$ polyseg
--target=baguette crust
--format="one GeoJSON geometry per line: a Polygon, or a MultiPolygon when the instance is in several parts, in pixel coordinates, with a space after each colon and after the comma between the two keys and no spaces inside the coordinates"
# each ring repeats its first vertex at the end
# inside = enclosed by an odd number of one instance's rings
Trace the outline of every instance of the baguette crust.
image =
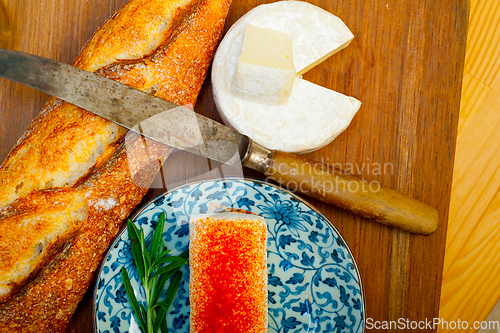
{"type": "Polygon", "coordinates": [[[198,94],[201,89],[198,78],[206,76],[210,61],[206,61],[207,53],[213,55],[223,30],[225,17],[229,8],[229,1],[225,0],[220,1],[195,1],[185,8],[184,14],[174,18],[178,24],[168,39],[153,53],[141,59],[117,62],[100,68],[97,73],[127,85],[130,85],[147,92],[181,105],[194,105],[198,94]]]}
{"type": "MultiPolygon", "coordinates": [[[[194,105],[203,82],[217,44],[221,36],[230,1],[226,0],[191,0],[186,6],[171,6],[178,1],[159,1],[158,5],[154,6],[152,0],[136,0],[129,3],[99,30],[86,46],[75,62],[75,66],[90,70],[92,61],[108,65],[95,71],[99,74],[181,105],[194,105]],[[121,50],[134,49],[135,39],[129,42],[127,38],[118,36],[136,35],[147,38],[142,22],[148,20],[150,6],[157,7],[166,4],[170,4],[166,9],[168,13],[158,18],[171,20],[162,36],[169,39],[154,38],[159,43],[153,52],[135,60],[115,60],[121,50]],[[111,39],[111,47],[104,43],[111,39]],[[98,57],[102,52],[107,57],[98,57]],[[135,8],[143,8],[143,10],[131,10],[135,8]]],[[[6,159],[0,168],[0,207],[5,205],[33,191],[55,187],[70,187],[82,176],[86,174],[106,148],[121,138],[126,132],[123,128],[91,113],[58,99],[51,98],[6,159]]]]}
{"type": "Polygon", "coordinates": [[[87,209],[82,195],[73,189],[58,189],[34,192],[22,200],[18,200],[12,205],[0,210],[0,216],[2,225],[0,237],[0,286],[0,301],[5,301],[10,295],[21,287],[25,281],[32,277],[54,257],[61,250],[64,243],[76,234],[82,221],[86,219],[87,209]],[[26,232],[27,228],[31,232],[26,232]]]}
{"type": "MultiPolygon", "coordinates": [[[[0,238],[0,332],[59,332],[63,330],[91,282],[105,252],[126,218],[140,202],[165,158],[169,155],[171,148],[126,132],[123,128],[63,101],[51,98],[12,151],[0,168],[0,235],[9,233],[8,237],[0,238]],[[16,229],[15,224],[29,215],[45,221],[43,231],[31,228],[16,229]],[[10,280],[6,278],[23,256],[28,259],[29,269],[10,280]],[[24,243],[23,251],[8,251],[11,242],[24,243]],[[49,236],[50,242],[38,245],[45,236],[49,236]],[[2,282],[9,290],[1,295],[2,282]],[[54,218],[57,214],[68,217],[67,220],[54,218]]],[[[101,27],[86,45],[75,62],[75,66],[92,71],[180,104],[194,104],[221,35],[231,0],[132,0],[101,27]]]]}
{"type": "Polygon", "coordinates": [[[58,332],[63,331],[72,314],[86,291],[108,247],[120,229],[123,221],[140,202],[148,188],[136,185],[149,183],[155,175],[160,165],[160,161],[168,155],[170,148],[134,135],[129,141],[125,150],[125,145],[100,168],[76,186],[74,190],[86,198],[87,216],[77,234],[65,247],[41,272],[37,277],[7,302],[0,307],[0,332],[58,332]],[[106,207],[100,204],[102,200],[115,203],[106,207]]]}
{"type": "Polygon", "coordinates": [[[139,59],[156,51],[159,46],[170,40],[179,23],[186,15],[190,7],[199,2],[191,0],[144,0],[140,1],[130,1],[110,18],[91,38],[73,64],[82,69],[94,72],[101,68],[118,61],[139,59]]]}

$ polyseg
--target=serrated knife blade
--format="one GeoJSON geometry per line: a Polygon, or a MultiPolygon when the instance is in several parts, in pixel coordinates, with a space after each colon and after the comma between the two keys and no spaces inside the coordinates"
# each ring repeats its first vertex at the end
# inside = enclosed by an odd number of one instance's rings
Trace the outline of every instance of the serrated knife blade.
{"type": "Polygon", "coordinates": [[[178,105],[92,73],[52,60],[11,50],[0,49],[0,76],[31,87],[57,97],[161,143],[227,164],[240,164],[261,172],[267,177],[291,189],[393,227],[420,234],[430,234],[437,229],[439,221],[438,211],[433,207],[395,191],[381,186],[372,187],[373,183],[292,154],[268,149],[257,144],[247,137],[219,123],[178,105]]]}
{"type": "Polygon", "coordinates": [[[158,142],[220,162],[230,164],[238,163],[246,154],[250,145],[249,138],[213,120],[198,114],[187,108],[157,97],[148,94],[120,83],[70,65],[49,59],[12,50],[0,49],[0,76],[33,88],[61,99],[89,111],[128,129],[139,133],[158,142]]]}

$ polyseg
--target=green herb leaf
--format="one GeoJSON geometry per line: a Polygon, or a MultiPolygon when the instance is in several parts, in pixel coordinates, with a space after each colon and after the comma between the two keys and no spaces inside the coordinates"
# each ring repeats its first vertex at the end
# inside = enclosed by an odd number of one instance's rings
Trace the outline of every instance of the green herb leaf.
{"type": "Polygon", "coordinates": [[[148,252],[146,246],[145,242],[144,231],[142,227],[141,226],[139,235],[140,239],[140,244],[142,253],[142,257],[144,266],[144,270],[146,274],[144,274],[144,278],[145,277],[149,276],[151,264],[151,260],[148,252]]]}
{"type": "Polygon", "coordinates": [[[179,257],[183,258],[187,260],[188,260],[189,256],[189,251],[187,250],[185,251],[179,255],[179,257]]]}
{"type": "Polygon", "coordinates": [[[175,297],[178,288],[182,280],[182,272],[177,271],[173,277],[164,300],[161,302],[154,305],[160,308],[157,314],[162,314],[162,317],[157,317],[154,325],[156,333],[160,327],[162,322],[166,318],[164,318],[175,297]]]}
{"type": "Polygon", "coordinates": [[[187,262],[186,260],[182,260],[184,261],[174,262],[160,269],[154,273],[151,277],[151,279],[152,279],[160,275],[173,269],[181,267],[186,264],[187,264],[187,262]]]}
{"type": "Polygon", "coordinates": [[[168,331],[166,321],[166,317],[165,315],[160,325],[160,329],[161,333],[168,333],[168,331]]]}
{"type": "Polygon", "coordinates": [[[165,217],[165,213],[163,212],[162,212],[159,217],[155,230],[153,234],[152,242],[150,248],[150,252],[151,260],[155,260],[158,253],[162,251],[163,250],[159,248],[162,243],[162,237],[164,226],[165,217]]]}
{"type": "MultiPolygon", "coordinates": [[[[142,314],[143,318],[145,318],[145,320],[147,320],[148,314],[146,309],[142,303],[140,305],[140,310],[142,314]]],[[[147,325],[145,321],[144,324],[142,327],[146,330],[147,329],[147,325]]]]}
{"type": "Polygon", "coordinates": [[[162,259],[158,258],[153,264],[153,265],[157,264],[158,265],[163,264],[169,262],[184,262],[185,265],[187,262],[187,260],[181,257],[169,256],[170,257],[160,258],[162,259]]]}
{"type": "Polygon", "coordinates": [[[161,307],[156,307],[159,308],[156,317],[155,322],[153,326],[153,333],[157,333],[159,330],[163,321],[166,319],[166,314],[168,310],[167,308],[161,307]]]}
{"type": "Polygon", "coordinates": [[[127,294],[138,319],[141,327],[145,333],[158,333],[159,329],[162,333],[167,333],[166,320],[166,314],[173,300],[182,279],[182,273],[178,270],[188,262],[189,254],[187,250],[178,256],[168,256],[170,250],[166,249],[163,242],[162,237],[164,226],[165,214],[161,213],[155,230],[153,234],[149,250],[147,248],[143,228],[138,229],[136,225],[130,220],[127,221],[128,232],[131,243],[132,252],[135,264],[138,271],[140,280],[145,291],[146,299],[146,307],[141,302],[140,305],[135,297],[127,271],[123,267],[121,272],[127,294]],[[160,298],[169,279],[171,280],[164,300],[160,302],[160,298]],[[163,266],[166,262],[171,264],[163,266]]]}
{"type": "Polygon", "coordinates": [[[128,234],[131,241],[131,247],[135,265],[138,271],[140,277],[145,276],[144,264],[142,254],[142,249],[140,239],[140,235],[138,230],[134,223],[129,219],[127,222],[128,234]]]}
{"type": "Polygon", "coordinates": [[[165,256],[169,253],[171,252],[171,250],[167,250],[169,249],[162,251],[161,253],[157,255],[157,256],[153,261],[152,265],[155,265],[156,262],[165,256]]]}
{"type": "Polygon", "coordinates": [[[171,281],[170,285],[168,289],[164,300],[162,303],[165,305],[166,309],[168,309],[173,301],[178,288],[182,280],[182,273],[178,270],[173,277],[171,281]]]}
{"type": "Polygon", "coordinates": [[[145,324],[143,316],[140,310],[140,307],[138,302],[133,291],[128,274],[125,268],[123,267],[122,266],[121,272],[122,278],[126,292],[132,305],[134,312],[135,312],[141,326],[145,328],[145,324]]]}
{"type": "Polygon", "coordinates": [[[157,288],[156,288],[155,292],[152,296],[153,303],[156,304],[160,298],[161,294],[164,289],[166,284],[171,277],[181,268],[179,267],[175,268],[177,269],[173,269],[164,273],[159,276],[157,288]]]}

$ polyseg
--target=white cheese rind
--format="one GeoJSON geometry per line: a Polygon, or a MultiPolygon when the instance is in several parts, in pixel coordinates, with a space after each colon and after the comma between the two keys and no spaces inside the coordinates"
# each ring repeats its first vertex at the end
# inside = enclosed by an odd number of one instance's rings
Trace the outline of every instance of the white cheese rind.
{"type": "MultiPolygon", "coordinates": [[[[293,92],[285,104],[271,105],[264,105],[236,98],[227,93],[220,94],[214,89],[214,99],[219,109],[225,111],[220,113],[224,122],[239,132],[249,136],[256,142],[268,148],[293,153],[307,153],[321,148],[330,143],[347,128],[362,103],[357,100],[296,77],[293,92]]],[[[228,92],[230,82],[226,81],[224,90],[228,92]]]]}
{"type": "Polygon", "coordinates": [[[258,143],[268,148],[293,153],[307,153],[323,147],[332,141],[345,130],[360,107],[361,103],[355,99],[317,85],[296,77],[291,95],[285,103],[280,105],[266,105],[252,102],[236,97],[231,91],[231,83],[242,47],[244,26],[248,23],[260,27],[278,30],[292,35],[294,50],[293,56],[295,68],[300,72],[315,65],[327,55],[334,53],[349,43],[353,36],[340,19],[329,18],[333,15],[313,5],[299,1],[281,1],[266,5],[258,6],[246,14],[231,27],[219,46],[213,62],[212,73],[212,85],[214,100],[224,122],[239,132],[248,136],[258,143]],[[332,33],[338,40],[324,49],[326,39],[315,34],[319,31],[326,31],[337,28],[343,33],[332,33]],[[324,23],[333,21],[333,27],[324,23]]]}

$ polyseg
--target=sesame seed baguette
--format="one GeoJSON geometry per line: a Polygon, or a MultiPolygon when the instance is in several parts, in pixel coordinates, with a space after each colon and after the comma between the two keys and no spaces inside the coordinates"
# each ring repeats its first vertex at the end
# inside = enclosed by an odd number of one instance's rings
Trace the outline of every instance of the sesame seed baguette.
{"type": "MultiPolygon", "coordinates": [[[[79,222],[76,236],[73,228],[67,230],[67,239],[62,239],[64,243],[57,245],[62,251],[51,257],[29,283],[25,285],[6,302],[0,305],[0,332],[63,332],[78,304],[84,295],[109,246],[119,231],[124,220],[139,203],[148,189],[143,185],[148,185],[154,177],[160,165],[159,161],[169,155],[170,148],[135,135],[122,145],[118,151],[98,169],[74,187],[62,190],[78,198],[83,198],[85,207],[85,219],[79,222]]],[[[48,235],[36,234],[30,237],[26,235],[15,241],[26,243],[37,237],[36,242],[48,235]]],[[[36,208],[39,213],[50,209],[50,201],[45,205],[39,203],[36,208]]],[[[48,217],[44,224],[57,225],[61,220],[48,217]]],[[[41,195],[49,193],[54,190],[42,190],[41,195]]],[[[26,206],[30,203],[22,202],[26,206]]]]}
{"type": "MultiPolygon", "coordinates": [[[[74,65],[86,70],[94,71],[99,74],[182,105],[194,105],[222,31],[230,0],[132,0],[101,27],[86,45],[74,65]]],[[[69,187],[88,172],[107,148],[122,137],[127,132],[115,124],[82,109],[52,97],[36,118],[0,167],[0,207],[35,190],[57,187],[69,187]]]]}
{"type": "MultiPolygon", "coordinates": [[[[124,129],[70,104],[52,97],[0,167],[0,236],[0,250],[0,332],[59,332],[63,330],[91,282],[106,250],[127,217],[141,201],[161,164],[172,149],[133,134],[127,134],[124,129]],[[18,270],[20,262],[28,263],[18,270]],[[21,229],[18,223],[24,221],[25,226],[21,229]]],[[[78,67],[89,70],[182,105],[195,103],[217,45],[222,34],[230,0],[132,0],[100,28],[86,45],[74,64],[78,67]]]]}

